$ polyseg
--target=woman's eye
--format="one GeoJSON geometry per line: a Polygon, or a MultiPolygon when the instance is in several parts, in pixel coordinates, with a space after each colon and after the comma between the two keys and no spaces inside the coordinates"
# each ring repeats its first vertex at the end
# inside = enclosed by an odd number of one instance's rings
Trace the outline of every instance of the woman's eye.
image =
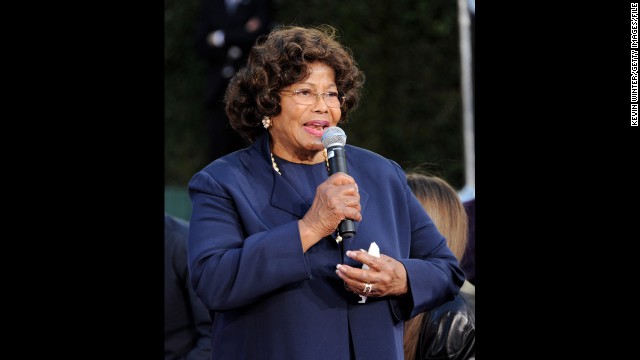
{"type": "Polygon", "coordinates": [[[313,96],[311,91],[306,89],[302,89],[297,92],[300,96],[307,97],[313,96]]]}
{"type": "Polygon", "coordinates": [[[338,97],[338,93],[336,92],[326,92],[326,96],[330,98],[336,98],[338,97]]]}

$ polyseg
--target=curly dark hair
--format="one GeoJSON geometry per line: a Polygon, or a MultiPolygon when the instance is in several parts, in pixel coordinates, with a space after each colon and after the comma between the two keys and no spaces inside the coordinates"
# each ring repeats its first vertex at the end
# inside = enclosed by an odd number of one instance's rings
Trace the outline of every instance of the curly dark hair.
{"type": "Polygon", "coordinates": [[[340,122],[346,122],[349,113],[357,107],[360,97],[360,92],[365,80],[364,74],[358,68],[350,50],[336,41],[336,29],[329,25],[323,25],[313,28],[308,28],[293,26],[279,26],[267,35],[260,37],[252,49],[247,62],[247,66],[237,72],[228,85],[225,96],[226,111],[231,125],[238,133],[251,142],[265,130],[261,123],[262,117],[278,115],[281,111],[279,90],[303,80],[310,74],[309,64],[319,61],[334,69],[336,85],[341,96],[346,96],[345,103],[341,106],[342,114],[340,122]]]}

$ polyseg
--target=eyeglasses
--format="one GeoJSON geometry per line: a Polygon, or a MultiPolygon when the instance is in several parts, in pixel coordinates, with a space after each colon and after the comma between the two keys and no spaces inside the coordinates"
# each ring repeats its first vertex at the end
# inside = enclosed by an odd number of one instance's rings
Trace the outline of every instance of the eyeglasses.
{"type": "Polygon", "coordinates": [[[301,105],[313,105],[321,95],[327,107],[337,108],[341,107],[345,103],[346,96],[339,96],[339,92],[332,91],[317,93],[311,90],[307,89],[302,89],[298,90],[280,90],[283,92],[288,92],[293,98],[295,102],[301,105]]]}

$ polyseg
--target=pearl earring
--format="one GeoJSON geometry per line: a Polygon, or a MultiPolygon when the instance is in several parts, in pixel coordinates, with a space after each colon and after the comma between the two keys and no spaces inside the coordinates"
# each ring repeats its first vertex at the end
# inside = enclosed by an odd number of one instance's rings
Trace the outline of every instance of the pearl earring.
{"type": "Polygon", "coordinates": [[[264,116],[262,120],[262,123],[265,129],[269,129],[268,128],[273,125],[272,124],[271,120],[269,116],[264,116]]]}

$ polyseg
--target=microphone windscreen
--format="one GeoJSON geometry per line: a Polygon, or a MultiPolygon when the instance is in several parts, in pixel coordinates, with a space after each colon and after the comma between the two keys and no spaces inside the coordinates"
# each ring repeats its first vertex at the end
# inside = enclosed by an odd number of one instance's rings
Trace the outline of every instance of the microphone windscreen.
{"type": "Polygon", "coordinates": [[[347,137],[344,131],[340,127],[334,126],[332,127],[328,127],[324,132],[321,140],[325,148],[329,149],[328,148],[332,146],[341,146],[343,147],[346,143],[346,139],[347,137]]]}

